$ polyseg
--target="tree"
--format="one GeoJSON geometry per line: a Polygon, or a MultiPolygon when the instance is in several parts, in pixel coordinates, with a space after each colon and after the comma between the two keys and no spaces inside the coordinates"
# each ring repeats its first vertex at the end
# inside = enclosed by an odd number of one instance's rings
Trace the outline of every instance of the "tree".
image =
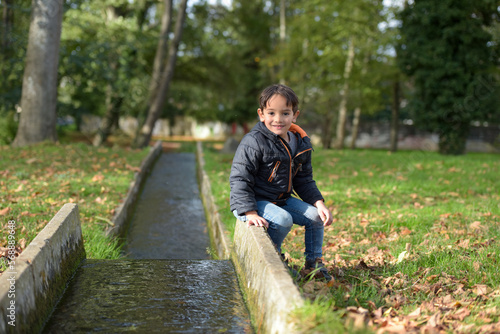
{"type": "MultiPolygon", "coordinates": [[[[177,58],[177,54],[183,31],[186,14],[187,0],[183,0],[180,4],[172,43],[169,48],[168,58],[164,67],[160,82],[156,92],[150,92],[150,101],[148,104],[148,110],[146,119],[144,124],[140,124],[140,131],[135,140],[135,145],[139,147],[144,147],[148,145],[156,122],[160,116],[166,97],[168,93],[173,76],[177,58]]],[[[158,40],[160,44],[164,43],[163,37],[158,40]]],[[[161,52],[162,47],[158,46],[158,51],[161,52]]],[[[165,10],[169,10],[170,6],[166,6],[165,10]]],[[[170,20],[166,14],[164,18],[170,20]]],[[[150,86],[156,86],[155,82],[150,86]]]]}
{"type": "MultiPolygon", "coordinates": [[[[360,107],[360,101],[354,101],[353,96],[360,97],[367,100],[376,94],[359,94],[368,87],[375,91],[377,86],[372,86],[372,67],[381,59],[380,51],[386,48],[376,41],[381,40],[378,24],[384,20],[382,13],[382,1],[374,0],[332,1],[305,0],[292,2],[287,21],[287,32],[289,36],[285,48],[268,61],[270,66],[275,67],[279,64],[282,56],[286,57],[285,66],[280,71],[280,77],[284,76],[288,84],[293,87],[301,99],[301,110],[309,112],[301,114],[302,119],[318,124],[321,128],[322,144],[324,148],[330,148],[335,133],[337,138],[335,143],[337,147],[343,147],[346,134],[345,128],[350,110],[360,107]]],[[[373,99],[370,103],[363,103],[363,108],[357,111],[369,109],[364,107],[371,104],[371,108],[375,108],[381,104],[373,99]]]]}
{"type": "Polygon", "coordinates": [[[29,32],[29,36],[22,90],[21,106],[22,110],[19,127],[13,145],[22,146],[47,140],[55,141],[57,137],[56,130],[56,111],[58,82],[57,77],[62,18],[63,14],[63,0],[44,1],[40,0],[32,0],[32,17],[29,32]]]}
{"type": "Polygon", "coordinates": [[[340,99],[339,113],[338,116],[335,148],[340,149],[344,149],[345,131],[345,127],[347,119],[347,102],[349,91],[349,85],[350,77],[354,61],[355,55],[355,43],[351,37],[349,40],[348,51],[343,77],[344,82],[340,94],[341,98],[340,99]]]}
{"type": "MultiPolygon", "coordinates": [[[[119,80],[121,73],[132,67],[136,67],[137,61],[137,52],[127,55],[127,50],[118,42],[112,49],[108,51],[109,77],[106,84],[105,97],[105,113],[100,126],[92,142],[94,146],[99,146],[105,142],[113,129],[119,127],[119,119],[122,114],[121,108],[129,90],[131,86],[127,80],[119,80]]],[[[145,17],[151,4],[146,1],[142,5],[136,8],[132,7],[117,6],[110,4],[105,8],[106,17],[105,24],[105,31],[124,30],[123,21],[137,21],[136,24],[130,22],[128,32],[141,31],[145,22],[145,17]]],[[[164,44],[159,44],[162,48],[162,52],[156,56],[163,60],[169,33],[162,28],[162,33],[161,38],[165,40],[164,44]]],[[[110,41],[123,40],[122,38],[117,38],[120,32],[116,31],[107,41],[107,45],[110,41]]],[[[162,63],[157,64],[157,59],[155,59],[155,69],[159,76],[161,72],[162,63]]],[[[157,88],[157,84],[148,90],[156,92],[157,88]]],[[[167,0],[165,5],[171,7],[172,0],[167,0]]],[[[159,78],[154,76],[151,82],[159,82],[159,78]]],[[[168,28],[171,25],[167,23],[168,28]]]]}
{"type": "Polygon", "coordinates": [[[15,120],[21,97],[23,76],[24,71],[26,50],[31,13],[30,9],[32,1],[24,0],[15,1],[11,0],[1,0],[0,5],[0,78],[0,144],[11,144],[15,137],[19,123],[15,120]]]}
{"type": "Polygon", "coordinates": [[[498,12],[495,1],[445,0],[441,1],[425,0],[415,0],[412,4],[407,6],[401,13],[402,24],[401,29],[402,40],[398,50],[398,59],[401,70],[415,79],[416,98],[410,101],[416,123],[425,129],[439,134],[439,152],[443,154],[463,154],[471,121],[482,119],[492,112],[484,103],[484,99],[478,98],[474,93],[481,83],[482,78],[491,65],[491,56],[492,48],[487,47],[492,36],[482,27],[490,22],[493,13],[498,12]]]}

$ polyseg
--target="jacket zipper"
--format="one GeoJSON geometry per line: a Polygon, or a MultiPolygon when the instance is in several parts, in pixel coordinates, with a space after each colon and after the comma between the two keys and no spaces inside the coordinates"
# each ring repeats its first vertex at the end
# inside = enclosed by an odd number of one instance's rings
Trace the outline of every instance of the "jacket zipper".
{"type": "Polygon", "coordinates": [[[279,167],[281,162],[279,161],[277,161],[275,165],[269,178],[268,177],[268,182],[272,182],[277,173],[278,167],[279,167]]]}
{"type": "Polygon", "coordinates": [[[280,139],[286,150],[288,154],[290,159],[289,170],[289,179],[288,188],[287,192],[290,192],[292,187],[292,157],[290,152],[287,147],[287,146],[283,140],[283,139],[280,138],[280,139]]]}
{"type": "MultiPolygon", "coordinates": [[[[293,159],[289,150],[287,146],[282,138],[280,138],[281,143],[282,143],[286,150],[288,154],[290,159],[289,176],[289,180],[287,193],[291,192],[292,186],[292,167],[293,159]]],[[[309,148],[296,154],[295,157],[299,156],[299,155],[304,153],[310,150],[312,150],[312,148],[309,148]]],[[[281,197],[282,193],[280,196],[281,197]]]]}
{"type": "MultiPolygon", "coordinates": [[[[308,151],[311,151],[312,149],[313,148],[308,148],[310,149],[307,149],[303,151],[302,151],[295,155],[294,159],[298,156],[308,151]]],[[[299,164],[293,176],[295,176],[298,172],[302,165],[303,164],[299,164]]]]}

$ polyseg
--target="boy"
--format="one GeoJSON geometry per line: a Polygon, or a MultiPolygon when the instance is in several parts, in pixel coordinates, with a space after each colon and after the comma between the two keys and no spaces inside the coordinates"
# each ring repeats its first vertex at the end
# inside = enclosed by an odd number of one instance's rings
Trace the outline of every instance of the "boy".
{"type": "Polygon", "coordinates": [[[294,223],[305,227],[305,270],[318,269],[318,275],[328,281],[332,279],[322,261],[322,248],[324,228],[332,223],[332,214],[325,205],[324,200],[312,176],[311,156],[312,148],[309,137],[300,127],[294,124],[299,116],[298,98],[292,89],[284,85],[276,84],[264,89],[259,98],[260,107],[257,111],[260,121],[242,140],[234,156],[230,177],[231,192],[230,197],[231,210],[237,218],[251,225],[266,227],[269,235],[277,250],[281,254],[281,245],[294,223]],[[291,197],[292,189],[301,199],[291,197]]]}

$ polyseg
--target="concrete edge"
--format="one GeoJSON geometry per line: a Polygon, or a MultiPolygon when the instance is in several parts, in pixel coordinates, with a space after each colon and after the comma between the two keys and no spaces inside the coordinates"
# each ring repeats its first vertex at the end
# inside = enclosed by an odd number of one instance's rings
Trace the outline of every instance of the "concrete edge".
{"type": "Polygon", "coordinates": [[[130,184],[124,200],[118,207],[112,220],[113,226],[108,227],[106,230],[106,236],[118,237],[123,235],[126,229],[126,224],[131,213],[142,185],[145,180],[147,174],[162,151],[162,141],[157,141],[141,164],[139,172],[135,173],[134,179],[130,184]]]}
{"type": "Polygon", "coordinates": [[[229,259],[231,252],[231,242],[228,236],[229,233],[226,230],[220,219],[219,213],[213,197],[209,179],[204,169],[205,165],[203,154],[202,143],[198,141],[197,146],[196,159],[197,157],[197,170],[198,182],[200,189],[201,198],[205,209],[205,214],[210,235],[211,245],[216,252],[218,257],[222,259],[229,259]]]}
{"type": "Polygon", "coordinates": [[[207,219],[211,233],[223,236],[215,241],[221,240],[226,244],[218,246],[217,250],[221,249],[220,257],[227,258],[228,253],[235,266],[240,282],[240,286],[244,291],[255,329],[260,333],[293,333],[297,332],[293,325],[288,319],[289,315],[295,308],[303,305],[305,301],[292,279],[263,228],[259,227],[249,227],[244,223],[236,219],[236,226],[233,244],[229,242],[226,231],[218,213],[218,209],[215,204],[207,175],[204,170],[203,152],[201,142],[197,142],[198,169],[202,198],[205,207],[207,219]]]}
{"type": "Polygon", "coordinates": [[[45,321],[55,306],[64,291],[66,284],[80,263],[85,257],[85,253],[79,216],[78,205],[69,203],[63,206],[59,211],[21,254],[11,263],[12,267],[8,268],[0,277],[0,333],[31,333],[40,331],[45,321]],[[14,304],[15,310],[11,311],[14,304]],[[14,323],[10,322],[15,319],[14,323]]]}
{"type": "Polygon", "coordinates": [[[304,304],[304,299],[277,252],[268,235],[262,227],[249,227],[246,223],[236,220],[236,226],[234,238],[234,250],[232,258],[245,291],[255,326],[258,332],[269,333],[296,333],[294,326],[288,319],[291,312],[304,304]]]}

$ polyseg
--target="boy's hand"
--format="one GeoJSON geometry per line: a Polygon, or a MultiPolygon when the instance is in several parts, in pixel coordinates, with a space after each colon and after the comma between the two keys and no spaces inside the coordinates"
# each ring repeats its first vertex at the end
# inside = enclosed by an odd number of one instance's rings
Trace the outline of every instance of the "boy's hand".
{"type": "Polygon", "coordinates": [[[332,215],[330,211],[325,205],[323,200],[319,200],[313,205],[318,209],[318,213],[320,217],[323,222],[325,227],[331,225],[333,220],[333,219],[332,215]]]}
{"type": "Polygon", "coordinates": [[[269,224],[264,218],[258,215],[256,211],[249,211],[251,212],[246,212],[245,214],[247,218],[247,222],[248,226],[252,226],[252,225],[261,227],[265,227],[268,228],[269,224]]]}

